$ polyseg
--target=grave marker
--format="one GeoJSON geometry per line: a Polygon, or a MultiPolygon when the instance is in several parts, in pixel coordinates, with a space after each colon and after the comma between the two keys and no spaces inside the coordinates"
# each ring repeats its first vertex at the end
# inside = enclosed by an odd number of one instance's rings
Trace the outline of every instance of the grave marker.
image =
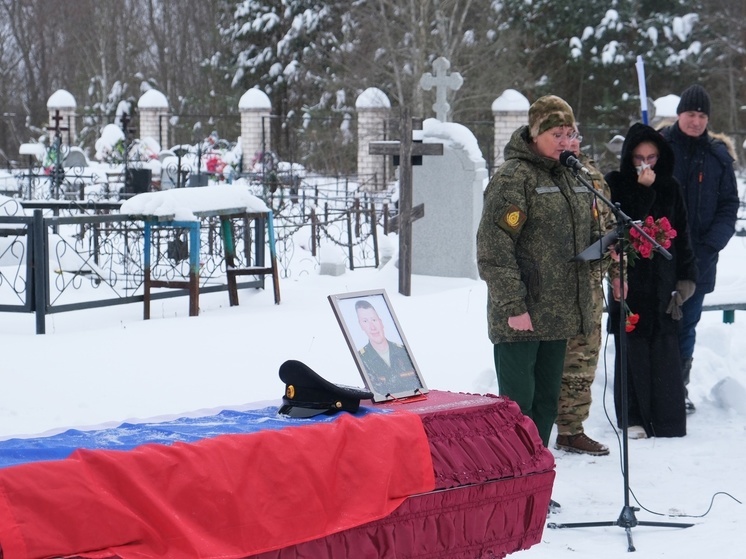
{"type": "MultiPolygon", "coordinates": [[[[412,222],[424,216],[424,205],[420,204],[416,207],[412,208],[412,156],[433,155],[443,155],[443,144],[437,143],[421,143],[413,142],[412,136],[413,124],[407,108],[402,108],[401,115],[402,120],[400,141],[373,142],[369,144],[369,154],[374,155],[398,155],[400,163],[399,172],[399,213],[390,222],[389,229],[399,229],[399,292],[406,296],[411,295],[411,279],[412,257],[411,251],[412,239],[412,222]]],[[[418,122],[421,129],[421,122],[418,118],[418,122]]]]}
{"type": "Polygon", "coordinates": [[[422,88],[427,91],[435,87],[436,91],[436,103],[431,106],[436,113],[436,118],[442,122],[448,122],[448,115],[451,107],[447,101],[447,90],[457,90],[463,85],[463,77],[457,72],[446,74],[450,67],[450,63],[445,57],[439,57],[433,63],[433,68],[435,72],[435,76],[428,72],[422,75],[419,83],[422,88]]]}
{"type": "Polygon", "coordinates": [[[61,190],[61,184],[64,177],[64,171],[62,165],[62,157],[61,148],[62,138],[61,131],[68,131],[68,127],[61,126],[60,122],[65,119],[60,113],[58,108],[50,119],[54,121],[54,127],[48,126],[46,130],[54,131],[53,149],[55,150],[55,156],[53,172],[51,173],[52,187],[52,198],[58,198],[61,190]]]}

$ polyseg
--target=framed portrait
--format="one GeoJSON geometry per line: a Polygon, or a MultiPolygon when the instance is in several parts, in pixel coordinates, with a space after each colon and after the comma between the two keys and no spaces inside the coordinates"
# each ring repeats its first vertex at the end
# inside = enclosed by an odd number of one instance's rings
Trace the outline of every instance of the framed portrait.
{"type": "Polygon", "coordinates": [[[356,364],[366,386],[374,395],[373,402],[380,402],[426,394],[428,390],[390,303],[384,290],[363,291],[327,296],[330,302],[356,364]]]}

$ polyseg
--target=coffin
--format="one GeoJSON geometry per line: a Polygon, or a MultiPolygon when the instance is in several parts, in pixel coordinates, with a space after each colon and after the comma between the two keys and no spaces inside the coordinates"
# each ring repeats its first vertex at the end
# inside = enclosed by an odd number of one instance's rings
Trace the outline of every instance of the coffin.
{"type": "Polygon", "coordinates": [[[69,431],[58,436],[0,442],[0,505],[0,547],[3,559],[57,557],[144,559],[148,558],[323,559],[361,558],[495,558],[526,548],[540,542],[555,474],[553,455],[542,445],[534,423],[506,398],[432,391],[422,400],[363,406],[361,415],[342,413],[307,421],[277,416],[275,408],[159,423],[128,425],[96,432],[69,431]]]}

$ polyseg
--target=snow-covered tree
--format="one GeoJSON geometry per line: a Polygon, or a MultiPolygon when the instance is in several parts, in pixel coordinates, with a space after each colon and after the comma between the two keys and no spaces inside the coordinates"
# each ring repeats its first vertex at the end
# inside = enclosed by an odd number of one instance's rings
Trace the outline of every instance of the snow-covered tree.
{"type": "Polygon", "coordinates": [[[552,92],[563,96],[574,106],[578,119],[597,126],[625,129],[631,120],[640,118],[639,92],[635,63],[638,56],[642,56],[645,64],[648,94],[654,97],[670,93],[671,86],[688,79],[686,75],[701,54],[701,26],[696,3],[673,0],[587,0],[579,5],[543,0],[504,0],[504,9],[509,16],[507,26],[511,33],[517,33],[526,56],[526,66],[535,80],[535,95],[552,92]],[[672,75],[684,77],[672,81],[672,75]]]}

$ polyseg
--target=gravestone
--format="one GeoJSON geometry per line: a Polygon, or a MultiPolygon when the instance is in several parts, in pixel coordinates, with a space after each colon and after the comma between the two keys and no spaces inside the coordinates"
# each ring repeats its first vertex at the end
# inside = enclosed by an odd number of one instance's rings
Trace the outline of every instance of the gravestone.
{"type": "Polygon", "coordinates": [[[415,138],[427,143],[438,142],[444,145],[443,156],[424,158],[423,164],[413,168],[413,205],[424,204],[427,210],[422,218],[412,224],[412,270],[413,274],[447,277],[462,277],[478,279],[476,260],[476,233],[482,211],[483,192],[488,180],[488,173],[484,159],[472,132],[462,125],[455,123],[443,123],[436,119],[426,119],[423,124],[423,129],[416,132],[415,138]]]}
{"type": "Polygon", "coordinates": [[[88,166],[88,162],[86,157],[83,151],[78,147],[74,146],[70,147],[69,151],[65,157],[63,163],[63,167],[69,168],[73,167],[77,167],[84,168],[88,166]]]}

